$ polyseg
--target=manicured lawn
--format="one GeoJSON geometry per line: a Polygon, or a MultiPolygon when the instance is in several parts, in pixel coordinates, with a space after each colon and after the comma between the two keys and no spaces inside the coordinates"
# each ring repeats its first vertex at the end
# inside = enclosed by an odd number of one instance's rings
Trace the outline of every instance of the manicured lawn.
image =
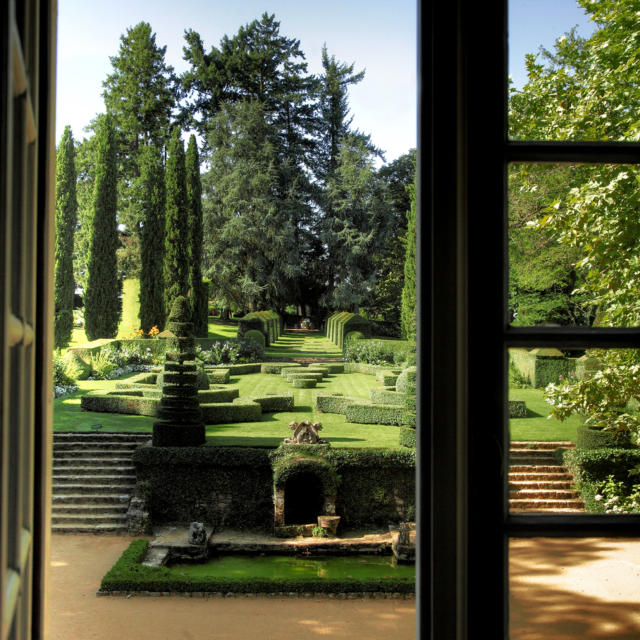
{"type": "Polygon", "coordinates": [[[509,400],[524,400],[530,416],[523,418],[514,418],[509,420],[511,440],[516,441],[576,441],[576,428],[581,422],[581,417],[574,415],[562,422],[554,418],[548,418],[551,407],[544,399],[542,389],[509,389],[509,400]]]}
{"type": "MultiPolygon", "coordinates": [[[[330,441],[334,447],[372,447],[398,448],[399,427],[386,425],[366,425],[347,422],[342,414],[318,413],[313,410],[315,393],[341,393],[347,396],[368,398],[370,389],[380,386],[374,376],[356,373],[330,375],[319,383],[315,389],[296,389],[278,374],[251,374],[232,377],[229,384],[237,386],[241,396],[262,395],[269,393],[293,392],[295,400],[295,411],[262,414],[262,421],[207,426],[208,444],[214,446],[276,446],[291,434],[288,426],[290,422],[304,420],[319,421],[324,426],[320,436],[330,441]]],[[[91,425],[102,424],[101,432],[151,432],[154,418],[148,417],[83,411],[80,406],[81,396],[91,390],[113,390],[117,381],[78,381],[79,393],[54,401],[54,431],[91,431],[91,425]]]]}
{"type": "Polygon", "coordinates": [[[311,358],[316,357],[332,357],[339,358],[343,355],[341,349],[325,337],[322,333],[314,331],[307,332],[301,331],[287,331],[265,350],[265,355],[272,358],[307,357],[311,358]]]}
{"type": "Polygon", "coordinates": [[[229,322],[225,322],[209,317],[208,326],[208,338],[229,339],[233,339],[237,337],[237,323],[229,322]]]}

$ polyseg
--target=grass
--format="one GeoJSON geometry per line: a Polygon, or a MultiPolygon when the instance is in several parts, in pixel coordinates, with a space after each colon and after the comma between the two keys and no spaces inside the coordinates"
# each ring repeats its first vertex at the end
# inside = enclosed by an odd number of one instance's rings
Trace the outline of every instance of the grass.
{"type": "MultiPolygon", "coordinates": [[[[288,426],[291,421],[309,420],[322,422],[321,436],[331,442],[334,447],[398,448],[399,427],[384,425],[368,425],[346,422],[345,415],[314,412],[314,393],[341,393],[347,396],[368,398],[370,389],[379,387],[375,377],[357,373],[332,374],[318,384],[315,389],[294,389],[282,376],[271,374],[250,374],[232,377],[229,384],[237,386],[241,396],[262,395],[269,393],[293,392],[295,400],[294,412],[263,413],[261,421],[206,426],[207,444],[213,446],[235,446],[276,447],[291,433],[288,426]]],[[[109,391],[115,389],[116,380],[78,381],[79,391],[73,395],[54,400],[54,431],[89,432],[92,425],[102,424],[101,432],[151,432],[154,419],[150,417],[82,411],[80,403],[82,395],[88,391],[99,390],[109,391]]]]}
{"type": "Polygon", "coordinates": [[[551,407],[544,399],[542,389],[523,388],[525,389],[509,389],[509,400],[524,400],[528,411],[528,418],[511,418],[509,422],[511,441],[565,441],[576,442],[576,430],[583,420],[575,414],[563,422],[553,418],[548,418],[551,407]]]}
{"type": "Polygon", "coordinates": [[[237,336],[237,323],[221,321],[209,316],[208,325],[208,337],[227,340],[228,339],[235,339],[237,336]]]}
{"type": "Polygon", "coordinates": [[[266,357],[285,359],[285,358],[302,357],[306,358],[325,357],[342,358],[342,350],[329,340],[325,336],[319,332],[286,331],[276,341],[266,348],[265,353],[266,357]]]}

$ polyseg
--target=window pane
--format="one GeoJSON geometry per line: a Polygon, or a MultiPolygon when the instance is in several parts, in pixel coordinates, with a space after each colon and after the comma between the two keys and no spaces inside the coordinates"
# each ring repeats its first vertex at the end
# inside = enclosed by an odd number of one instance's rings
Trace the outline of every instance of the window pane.
{"type": "Polygon", "coordinates": [[[519,140],[624,141],[638,141],[640,122],[637,116],[640,102],[639,64],[640,44],[636,1],[620,0],[611,3],[592,2],[587,13],[573,0],[539,0],[535,2],[524,0],[510,0],[509,5],[509,73],[510,77],[509,110],[509,133],[511,138],[519,140]]]}
{"type": "Polygon", "coordinates": [[[640,217],[638,213],[640,177],[640,166],[600,164],[513,164],[508,168],[509,192],[509,284],[508,319],[513,326],[600,326],[627,327],[640,325],[640,217]]]}
{"type": "Polygon", "coordinates": [[[509,349],[509,420],[510,442],[508,483],[510,513],[604,513],[612,515],[624,513],[640,513],[640,363],[640,350],[620,349],[563,350],[547,348],[509,349]]]}
{"type": "Polygon", "coordinates": [[[510,598],[510,640],[530,640],[544,638],[568,640],[583,640],[587,638],[626,639],[637,638],[640,627],[640,610],[637,605],[637,595],[640,589],[640,540],[594,538],[568,539],[533,538],[529,539],[512,539],[509,546],[510,598]]]}

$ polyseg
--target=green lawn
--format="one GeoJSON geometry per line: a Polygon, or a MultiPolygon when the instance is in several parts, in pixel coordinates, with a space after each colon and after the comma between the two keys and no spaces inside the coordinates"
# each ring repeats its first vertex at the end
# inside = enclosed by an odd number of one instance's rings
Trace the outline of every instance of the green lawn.
{"type": "MultiPolygon", "coordinates": [[[[330,375],[318,384],[315,389],[295,389],[282,376],[271,374],[251,374],[232,377],[229,384],[238,386],[241,396],[260,395],[268,393],[293,392],[295,400],[295,410],[291,412],[269,413],[263,414],[261,422],[238,423],[207,426],[208,444],[214,446],[264,446],[275,447],[291,434],[288,426],[291,421],[309,420],[322,422],[323,428],[321,436],[330,441],[334,447],[371,447],[398,448],[399,429],[395,426],[347,423],[344,416],[340,414],[318,413],[313,410],[315,393],[338,392],[348,396],[368,398],[370,389],[380,386],[374,376],[356,373],[330,375]]],[[[78,381],[79,391],[75,394],[54,401],[54,431],[91,431],[91,426],[100,424],[102,432],[151,432],[154,419],[149,417],[82,411],[80,404],[80,397],[89,390],[110,390],[115,388],[116,381],[78,381]]]]}
{"type": "Polygon", "coordinates": [[[220,321],[210,316],[208,323],[208,338],[229,339],[233,339],[237,337],[237,323],[220,321]]]}
{"type": "Polygon", "coordinates": [[[332,357],[339,358],[343,355],[341,349],[319,332],[300,332],[286,331],[271,345],[265,349],[265,355],[272,358],[312,357],[332,357]]]}
{"type": "Polygon", "coordinates": [[[516,441],[567,441],[576,442],[576,428],[581,422],[581,417],[574,415],[562,422],[554,418],[548,418],[551,407],[544,399],[542,389],[509,389],[509,400],[524,400],[528,411],[528,418],[514,418],[509,421],[511,440],[516,441]]]}

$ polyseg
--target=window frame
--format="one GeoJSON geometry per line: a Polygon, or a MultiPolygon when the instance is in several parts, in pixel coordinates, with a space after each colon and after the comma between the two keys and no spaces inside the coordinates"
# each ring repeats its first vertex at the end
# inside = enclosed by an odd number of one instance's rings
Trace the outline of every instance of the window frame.
{"type": "Polygon", "coordinates": [[[443,640],[473,638],[481,628],[483,637],[508,638],[508,543],[514,537],[638,537],[640,516],[508,514],[508,348],[517,346],[640,347],[640,329],[588,328],[510,328],[507,316],[508,266],[507,166],[515,162],[557,162],[640,163],[640,144],[619,142],[514,142],[507,138],[508,0],[481,4],[457,0],[447,3],[425,2],[422,6],[422,76],[420,177],[422,210],[421,244],[423,256],[422,282],[430,286],[431,298],[422,327],[421,363],[430,363],[430,386],[422,385],[422,429],[420,451],[420,490],[429,497],[428,522],[420,522],[420,544],[426,552],[420,556],[420,574],[430,576],[428,593],[422,590],[419,597],[430,604],[420,624],[423,635],[443,640]],[[473,408],[483,406],[482,416],[473,408]]]}

